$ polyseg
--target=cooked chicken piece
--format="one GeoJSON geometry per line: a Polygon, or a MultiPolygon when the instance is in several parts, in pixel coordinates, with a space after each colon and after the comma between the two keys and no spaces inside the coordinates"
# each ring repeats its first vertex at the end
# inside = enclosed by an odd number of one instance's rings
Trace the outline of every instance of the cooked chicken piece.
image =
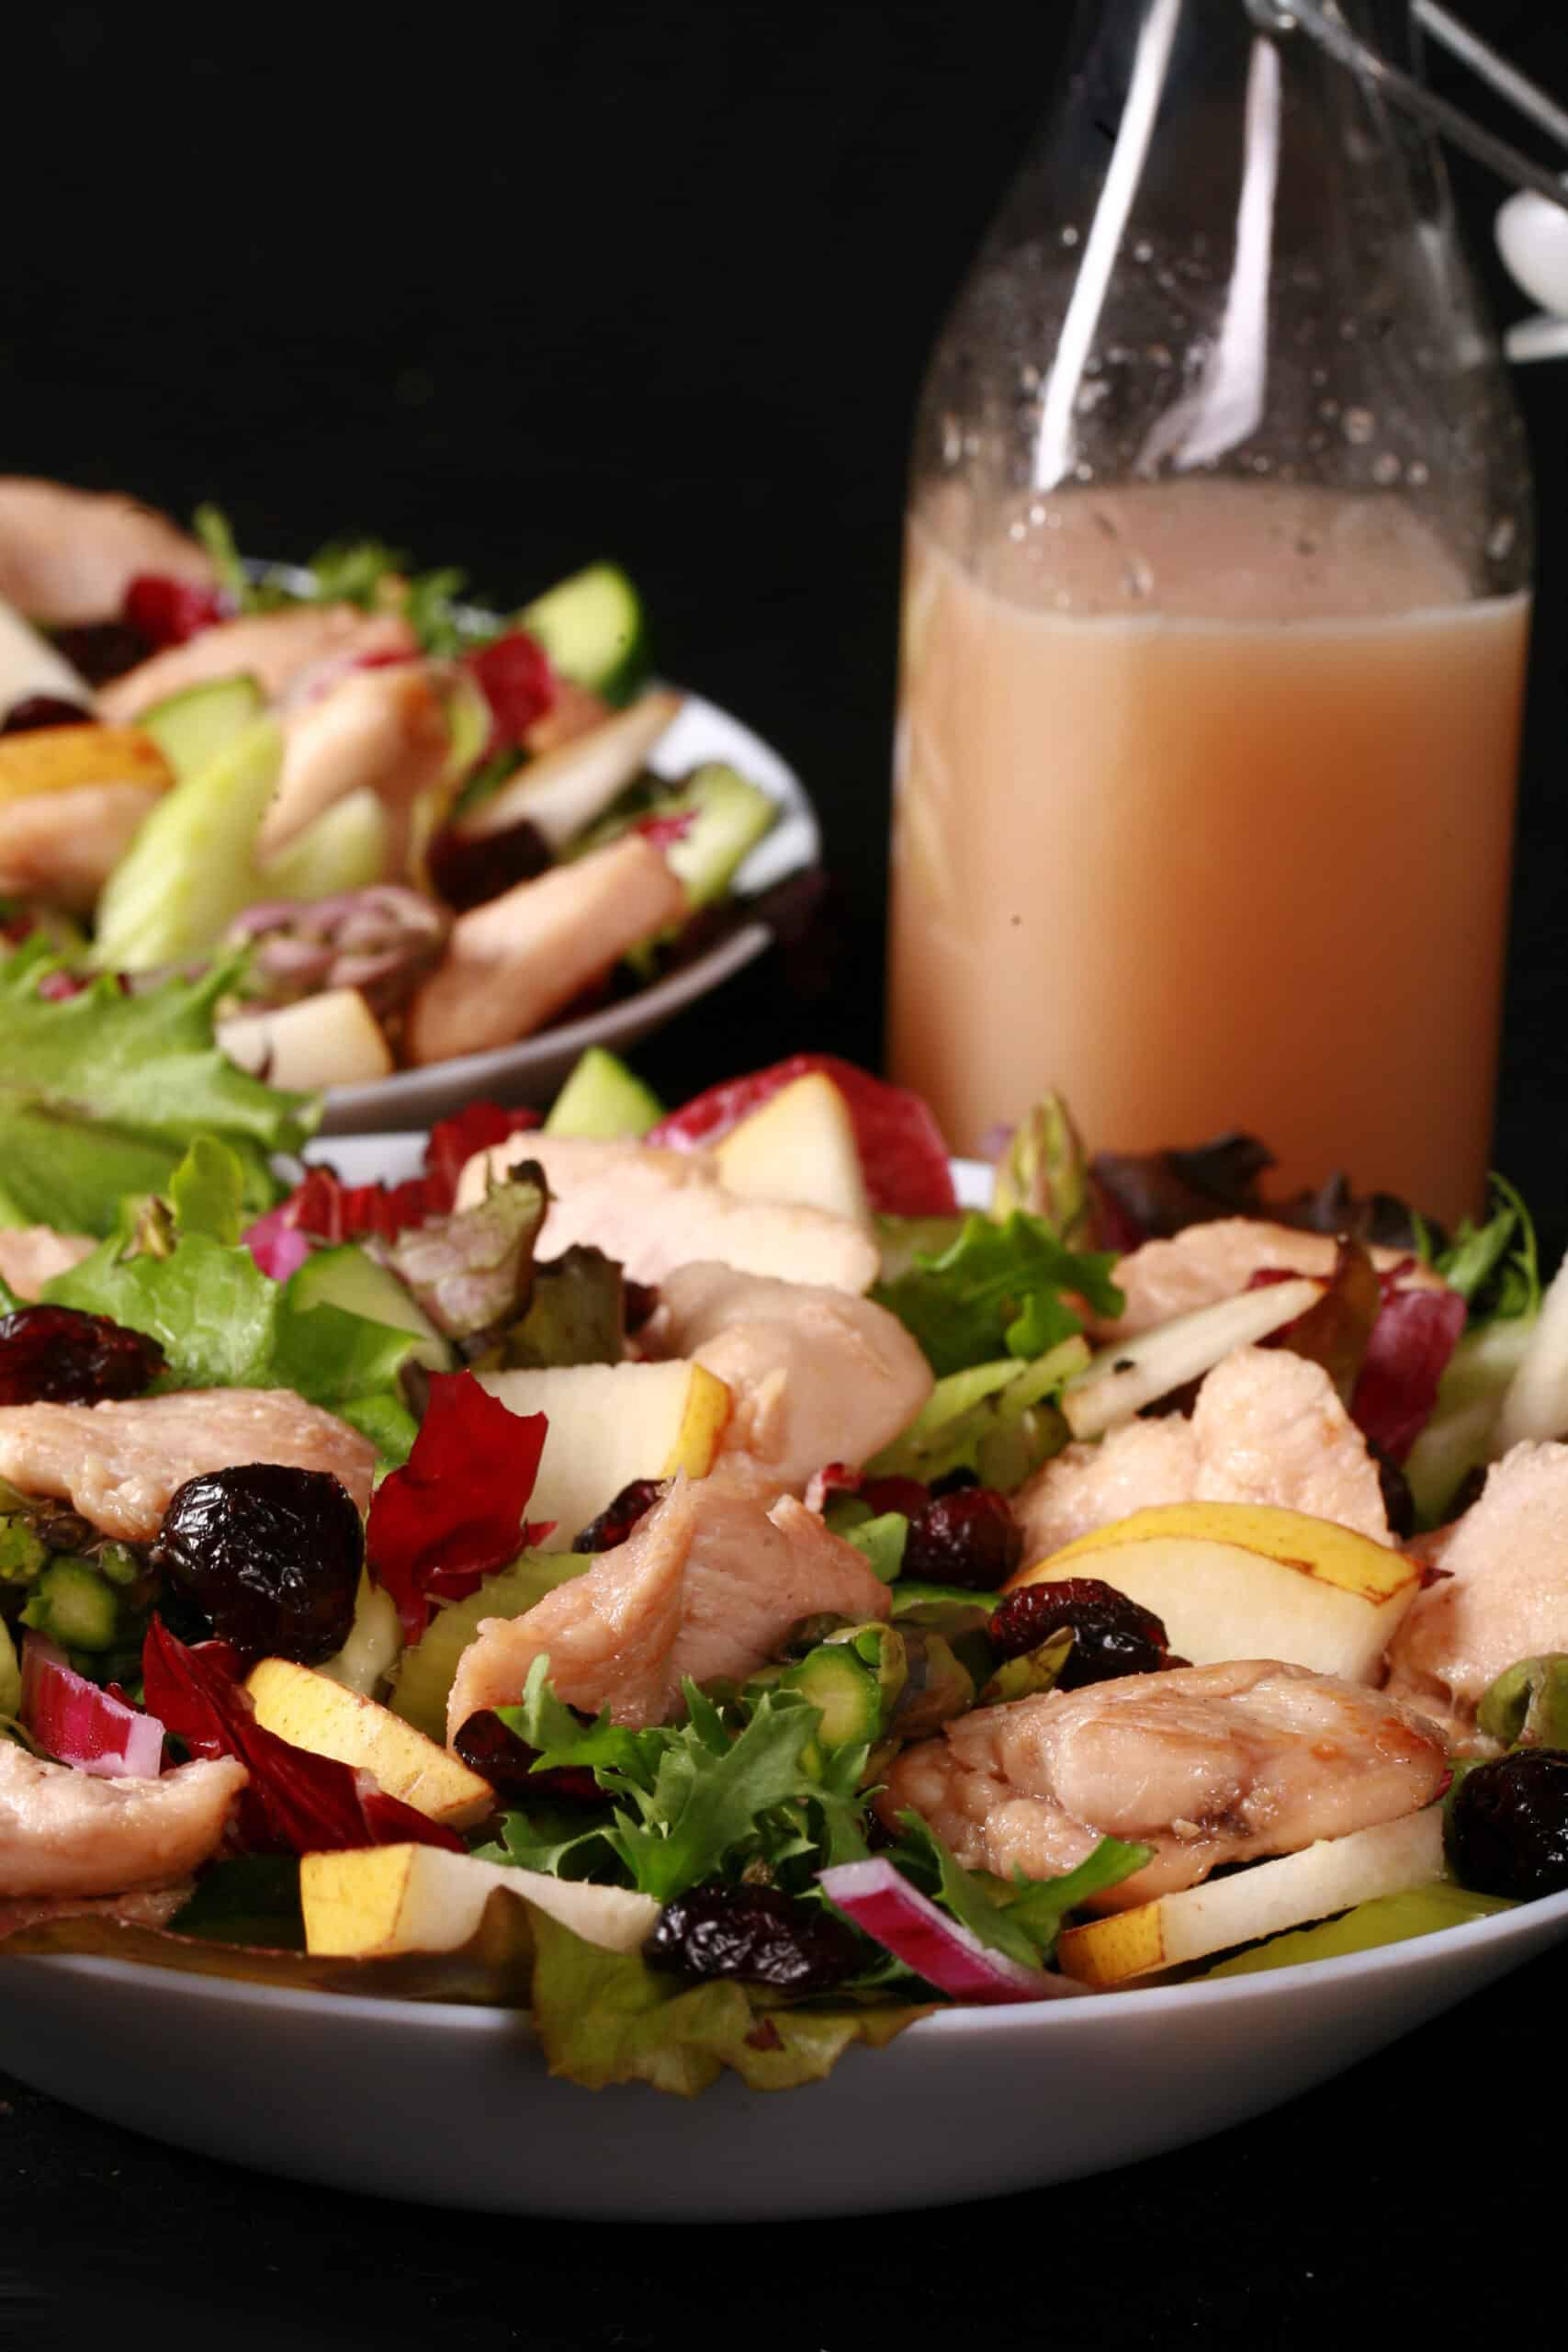
{"type": "Polygon", "coordinates": [[[440,782],[451,755],[451,731],[445,704],[427,665],[412,662],[384,667],[349,669],[323,695],[293,709],[287,718],[285,756],[278,785],[258,836],[258,853],[264,860],[274,856],[325,810],[362,787],[375,791],[391,820],[387,870],[397,875],[403,870],[409,819],[415,799],[440,782]]]}
{"type": "Polygon", "coordinates": [[[231,1803],[249,1780],[244,1766],[234,1759],[190,1761],[155,1779],[98,1777],[34,1756],[17,1742],[0,1738],[0,1896],[108,1895],[181,1879],[214,1851],[222,1838],[231,1803]]]}
{"type": "Polygon", "coordinates": [[[203,1473],[261,1462],[330,1471],[341,1480],[362,1512],[367,1510],[375,1463],[374,1447],[348,1425],[288,1391],[225,1388],[86,1406],[41,1403],[0,1408],[0,1476],[27,1494],[62,1498],[100,1531],[121,1540],[145,1541],[156,1534],[170,1498],[186,1480],[203,1473]]]}
{"type": "Polygon", "coordinates": [[[1444,1741],[1429,1722],[1384,1695],[1295,1666],[1268,1660],[1224,1663],[1133,1677],[977,1710],[902,1754],[877,1806],[891,1826],[899,1807],[915,1807],[967,1867],[1043,1879],[1063,1874],[1085,1859],[1104,1834],[1155,1848],[1151,1861],[1089,1907],[1111,1911],[1201,1882],[1218,1866],[1292,1851],[1415,1812],[1438,1795],[1448,1771],[1444,1741]]]}
{"type": "Polygon", "coordinates": [[[216,584],[214,566],[204,549],[166,517],[120,493],[94,493],[41,479],[0,477],[0,595],[31,619],[53,628],[87,624],[118,617],[130,582],[140,574],[155,574],[203,587],[216,584]]]}
{"type": "Polygon", "coordinates": [[[77,913],[90,913],[107,878],[162,795],[156,788],[135,783],[101,783],[33,794],[0,803],[0,891],[38,898],[77,913]]]}
{"type": "Polygon", "coordinates": [[[833,1461],[862,1464],[901,1431],[931,1395],[934,1378],[920,1349],[893,1315],[870,1301],[840,1289],[745,1274],[718,1262],[679,1267],[663,1281],[658,1312],[638,1336],[645,1353],[694,1359],[728,1385],[736,1403],[724,1440],[724,1455],[754,1464],[772,1491],[803,1493],[813,1474],[833,1461]]]}
{"type": "Polygon", "coordinates": [[[767,1203],[734,1194],[722,1185],[712,1155],[532,1132],[517,1136],[467,1162],[459,1181],[456,1205],[465,1208],[483,1198],[488,1185],[525,1159],[541,1166],[552,1196],[541,1238],[540,1257],[552,1260],[578,1243],[594,1246],[621,1262],[633,1281],[660,1284],[674,1268],[696,1262],[719,1262],[743,1272],[858,1293],[867,1290],[881,1270],[877,1243],[852,1221],[807,1205],[767,1203]]]}
{"type": "Polygon", "coordinates": [[[1013,1509],[1024,1530],[1026,1559],[1044,1559],[1077,1537],[1143,1509],[1185,1500],[1268,1504],[1337,1521],[1385,1544],[1391,1539],[1377,1466],[1323,1367],[1285,1351],[1250,1347],[1235,1350],[1203,1380],[1190,1419],[1175,1415],[1133,1422],[1098,1443],[1070,1445],[1046,1464],[1013,1498],[1013,1509]]]}
{"type": "MultiPolygon", "coordinates": [[[[1150,1241],[1118,1261],[1112,1276],[1126,1299],[1123,1314],[1115,1322],[1094,1320],[1096,1334],[1106,1341],[1130,1337],[1171,1318],[1243,1292],[1258,1271],[1290,1272],[1327,1279],[1333,1272],[1337,1246],[1335,1238],[1251,1218],[1231,1217],[1191,1226],[1173,1238],[1150,1241]]],[[[1411,1254],[1376,1246],[1368,1253],[1381,1272],[1405,1262],[1411,1254]]],[[[1416,1262],[1400,1286],[1444,1288],[1439,1277],[1416,1262]]]]}
{"type": "Polygon", "coordinates": [[[1443,1577],[1418,1595],[1390,1645],[1391,1691],[1418,1706],[1427,1702],[1469,1724],[1487,1687],[1506,1668],[1523,1659],[1568,1649],[1568,1444],[1522,1442],[1491,1467],[1481,1497],[1457,1523],[1440,1550],[1443,1577]]]}
{"type": "Polygon", "coordinates": [[[559,1587],[519,1619],[485,1621],[460,1659],[448,1703],[448,1740],[476,1713],[517,1702],[535,1657],[548,1655],[552,1688],[565,1703],[592,1713],[606,1708],[617,1723],[639,1726],[664,1721],[680,1711],[682,1679],[743,1678],[766,1661],[788,1629],[801,1618],[826,1611],[857,1618],[886,1618],[888,1593],[858,1554],[791,1496],[766,1504],[714,1484],[680,1478],[624,1544],[602,1555],[586,1573],[559,1587]]]}
{"type": "Polygon", "coordinates": [[[405,617],[396,613],[367,614],[350,604],[310,604],[221,623],[153,656],[98,691],[99,716],[115,721],[130,719],[169,695],[200,684],[246,673],[255,679],[268,701],[276,698],[302,671],[324,660],[358,661],[374,656],[418,653],[418,639],[405,617]]]}
{"type": "Polygon", "coordinates": [[[46,1283],[82,1261],[98,1245],[91,1237],[60,1233],[46,1225],[0,1229],[0,1278],[19,1298],[35,1300],[46,1283]]]}
{"type": "Polygon", "coordinates": [[[418,1066],[493,1047],[530,1035],[609,969],[624,952],[677,922],[687,909],[685,888],[653,842],[635,832],[519,884],[457,917],[442,962],[416,993],[408,1012],[404,1042],[409,1059],[418,1066]]]}

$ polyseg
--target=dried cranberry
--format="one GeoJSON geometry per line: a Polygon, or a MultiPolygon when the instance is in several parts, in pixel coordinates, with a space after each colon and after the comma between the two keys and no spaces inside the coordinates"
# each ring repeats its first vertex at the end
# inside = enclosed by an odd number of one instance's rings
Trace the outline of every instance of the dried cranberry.
{"type": "Polygon", "coordinates": [[[950,1494],[978,1488],[982,1483],[978,1472],[961,1464],[930,1483],[929,1493],[933,1500],[950,1494]]]}
{"type": "Polygon", "coordinates": [[[580,1801],[597,1802],[601,1794],[593,1772],[587,1768],[559,1767],[541,1775],[531,1770],[539,1753],[511,1730],[492,1710],[469,1715],[452,1743],[459,1758],[495,1788],[497,1794],[513,1799],[548,1794],[580,1801]]]}
{"type": "Polygon", "coordinates": [[[630,1482],[574,1539],[571,1548],[574,1553],[597,1553],[612,1549],[625,1542],[646,1513],[660,1499],[664,1490],[661,1481],[645,1478],[630,1482]]]}
{"type": "Polygon", "coordinates": [[[142,1394],[166,1368],[166,1359],[157,1343],[144,1334],[119,1327],[109,1319],[63,1306],[28,1305],[0,1317],[0,1404],[10,1406],[42,1401],[86,1404],[133,1397],[142,1394]]]}
{"type": "Polygon", "coordinates": [[[557,689],[554,674],[542,645],[525,631],[513,628],[467,658],[467,664],[490,705],[492,726],[490,752],[521,743],[531,726],[554,706],[557,689]]]}
{"type": "Polygon", "coordinates": [[[433,888],[445,903],[460,913],[495,898],[520,882],[536,877],[556,863],[549,844],[532,820],[525,819],[489,834],[470,835],[449,824],[434,834],[425,856],[433,888]]]}
{"type": "Polygon", "coordinates": [[[989,1620],[987,1634],[999,1662],[1032,1652],[1062,1629],[1071,1629],[1076,1639],[1056,1687],[1065,1690],[1129,1675],[1159,1671],[1177,1662],[1170,1657],[1167,1633],[1159,1618],[1111,1586],[1089,1577],[1033,1583],[1006,1596],[989,1620]]]}
{"type": "Polygon", "coordinates": [[[1454,1795],[1449,1823],[1450,1855],[1456,1873],[1464,1885],[1482,1893],[1522,1900],[1568,1890],[1568,1752],[1546,1747],[1520,1748],[1468,1770],[1454,1795]]]}
{"type": "Polygon", "coordinates": [[[156,650],[181,644],[226,617],[222,601],[215,590],[165,575],[140,573],[129,582],[121,618],[156,650]]]}
{"type": "Polygon", "coordinates": [[[771,1887],[711,1883],[694,1888],[667,1904],[642,1948],[644,1960],[652,1967],[694,1979],[724,1978],[799,1994],[827,1992],[862,1967],[863,1959],[852,1932],[831,1915],[771,1887]]]}
{"type": "Polygon", "coordinates": [[[1004,1498],[994,1490],[976,1486],[932,1498],[911,1521],[903,1558],[903,1576],[913,1580],[953,1585],[983,1591],[997,1591],[1021,1563],[1023,1536],[1004,1498]]]}
{"type": "Polygon", "coordinates": [[[265,1656],[281,1656],[307,1665],[319,1664],[341,1648],[352,1626],[364,1552],[364,1532],[358,1510],[343,1484],[328,1472],[275,1464],[252,1464],[198,1475],[179,1487],[169,1502],[150,1555],[152,1566],[203,1613],[214,1636],[231,1643],[248,1663],[265,1656]]]}
{"type": "Polygon", "coordinates": [[[0,723],[0,734],[8,735],[71,725],[91,724],[92,714],[80,705],[62,697],[47,695],[37,695],[24,698],[11,707],[0,723]]]}
{"type": "Polygon", "coordinates": [[[122,675],[143,662],[153,649],[142,633],[121,619],[71,627],[54,632],[54,641],[60,652],[90,685],[100,686],[122,675]]]}
{"type": "Polygon", "coordinates": [[[908,1476],[893,1476],[862,1482],[858,1489],[858,1499],[865,1504],[874,1516],[890,1513],[899,1513],[912,1520],[926,1509],[929,1499],[928,1489],[919,1481],[908,1476]]]}

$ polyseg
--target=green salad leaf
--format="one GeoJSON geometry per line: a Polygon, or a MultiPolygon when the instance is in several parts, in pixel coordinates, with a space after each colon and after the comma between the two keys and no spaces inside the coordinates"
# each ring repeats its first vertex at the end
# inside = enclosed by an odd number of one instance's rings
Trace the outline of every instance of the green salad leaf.
{"type": "Polygon", "coordinates": [[[419,1348],[417,1337],[330,1304],[299,1305],[297,1275],[282,1285],[263,1272],[243,1242],[220,1237],[237,1231],[245,1170],[237,1153],[211,1137],[200,1137],[176,1166],[169,1181],[168,1198],[124,1204],[118,1227],[90,1256],[44,1286],[45,1300],[104,1317],[155,1339],[168,1361],[158,1389],[222,1386],[288,1388],[361,1427],[388,1460],[401,1460],[412,1443],[415,1426],[400,1394],[400,1376],[419,1348]]]}
{"type": "MultiPolygon", "coordinates": [[[[739,1724],[693,1683],[685,1684],[686,1720],[639,1731],[615,1725],[605,1714],[586,1725],[549,1689],[547,1657],[533,1661],[519,1704],[497,1710],[502,1722],[538,1754],[537,1772],[566,1767],[591,1770],[612,1804],[609,1818],[597,1833],[629,1883],[662,1902],[745,1860],[760,1858],[775,1864],[795,1858],[813,1844],[797,1808],[812,1803],[833,1817],[855,1800],[843,1787],[847,1756],[857,1781],[865,1758],[863,1748],[807,1760],[821,1713],[795,1690],[766,1688],[739,1709],[739,1724]]],[[[559,1844],[529,1815],[502,1825],[507,1858],[550,1869],[540,1854],[559,1844]]]]}
{"type": "Polygon", "coordinates": [[[955,1239],[937,1252],[918,1252],[907,1272],[877,1286],[873,1295],[904,1322],[941,1377],[1003,1356],[1028,1359],[1043,1355],[1083,1329],[1076,1301],[1081,1298],[1101,1316],[1119,1315],[1123,1300],[1111,1278],[1113,1254],[1076,1252],[1065,1247],[1044,1219],[1016,1208],[999,1222],[976,1212],[966,1217],[955,1239]]]}
{"type": "Polygon", "coordinates": [[[38,984],[60,965],[47,944],[28,941],[0,961],[0,1159],[6,1219],[102,1236],[113,1232],[123,1198],[164,1192],[195,1137],[205,1135],[225,1144],[239,1160],[243,1206],[254,1214],[276,1198],[268,1155],[299,1148],[320,1114],[313,1097],[283,1093],[235,1069],[213,1043],[213,1008],[234,985],[237,967],[220,961],[194,981],[176,977],[128,995],[109,975],[63,1000],[40,996],[38,984]]]}
{"type": "Polygon", "coordinates": [[[193,515],[193,531],[212,562],[221,589],[241,614],[254,609],[253,600],[254,591],[238,548],[233,531],[226,513],[214,503],[205,502],[197,507],[193,515]]]}
{"type": "Polygon", "coordinates": [[[755,2090],[783,2089],[824,2077],[847,2047],[858,2041],[879,2048],[930,2010],[927,2004],[856,2003],[840,1996],[819,2004],[784,2006],[764,1991],[727,1981],[693,1984],[651,1968],[638,1956],[604,1951],[534,1907],[533,2018],[550,2072],[592,2088],[637,2080],[688,2098],[700,2093],[728,2066],[755,2090]]]}
{"type": "Polygon", "coordinates": [[[501,623],[475,628],[459,601],[467,582],[465,573],[452,566],[414,573],[409,553],[376,537],[343,538],[326,543],[299,570],[280,566],[253,580],[242,560],[231,525],[223,510],[209,502],[196,510],[194,530],[213,561],[225,593],[242,614],[264,613],[307,602],[350,602],[370,610],[401,608],[427,653],[447,658],[500,632],[501,623]]]}
{"type": "Polygon", "coordinates": [[[991,1873],[963,1867],[923,1817],[908,1808],[897,1815],[902,1838],[892,1857],[929,1894],[985,1944],[1026,1965],[1041,1966],[1050,1959],[1065,1917],[1094,1895],[1120,1883],[1148,1862],[1152,1849],[1106,1837],[1074,1871],[1050,1880],[1032,1880],[1018,1871],[1011,1883],[991,1873]]]}
{"type": "Polygon", "coordinates": [[[1491,1174],[1491,1214],[1480,1226],[1466,1217],[1457,1229],[1451,1243],[1433,1260],[1435,1271],[1465,1298],[1471,1308],[1471,1329],[1484,1322],[1533,1317],[1540,1309],[1541,1292],[1537,1239],[1529,1212],[1517,1190],[1495,1171],[1491,1174]]]}

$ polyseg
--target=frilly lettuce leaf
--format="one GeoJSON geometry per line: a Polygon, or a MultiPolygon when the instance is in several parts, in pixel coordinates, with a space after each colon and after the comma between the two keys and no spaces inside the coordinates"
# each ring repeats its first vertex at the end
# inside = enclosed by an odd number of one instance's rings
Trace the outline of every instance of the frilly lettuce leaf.
{"type": "Polygon", "coordinates": [[[1517,1190],[1495,1171],[1491,1174],[1491,1214],[1479,1227],[1468,1218],[1461,1223],[1450,1244],[1434,1259],[1435,1271],[1468,1302],[1471,1329],[1493,1321],[1535,1317],[1542,1300],[1536,1235],[1529,1213],[1517,1190]]]}
{"type": "Polygon", "coordinates": [[[112,1232],[122,1198],[164,1192],[194,1137],[202,1133],[225,1142],[240,1159],[245,1207],[265,1208],[276,1195],[267,1156],[298,1149],[317,1124],[314,1098],[279,1092],[233,1067],[213,1043],[213,1007],[234,982],[234,967],[219,962],[196,980],[175,978],[129,995],[107,975],[73,996],[52,1000],[39,994],[39,983],[59,962],[47,941],[28,940],[0,961],[0,1166],[5,1170],[0,1217],[102,1236],[112,1232]]]}
{"type": "MultiPolygon", "coordinates": [[[[598,1834],[633,1886],[662,1902],[720,1872],[727,1861],[758,1851],[775,1860],[798,1847],[799,1825],[784,1810],[811,1801],[832,1810],[840,1792],[811,1769],[806,1755],[820,1723],[820,1711],[794,1691],[766,1689],[742,1710],[747,1718],[737,1731],[695,1684],[685,1684],[687,1718],[681,1724],[635,1731],[612,1724],[606,1715],[584,1725],[548,1687],[548,1658],[541,1656],[532,1665],[520,1703],[497,1710],[502,1723],[538,1754],[537,1771],[565,1767],[592,1770],[615,1809],[598,1834]]],[[[544,1869],[538,1834],[525,1819],[502,1827],[509,1856],[544,1869]]]]}
{"type": "Polygon", "coordinates": [[[918,1254],[908,1272],[875,1288],[873,1296],[901,1319],[924,1351],[939,1377],[1007,1355],[1026,1359],[1039,1357],[1083,1329],[1074,1301],[1082,1297],[1100,1314],[1113,1317],[1122,1311],[1122,1299],[1111,1278],[1113,1256],[1076,1252],[1065,1248],[1043,1219],[1016,1209],[999,1223],[977,1213],[967,1216],[956,1239],[940,1252],[918,1254]]]}

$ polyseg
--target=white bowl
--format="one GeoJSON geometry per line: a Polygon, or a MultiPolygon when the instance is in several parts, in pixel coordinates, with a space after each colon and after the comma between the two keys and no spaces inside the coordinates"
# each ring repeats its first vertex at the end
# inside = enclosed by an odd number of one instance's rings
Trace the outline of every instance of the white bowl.
{"type": "Polygon", "coordinates": [[[1568,1894],[1372,1952],[1238,1978],[1006,2009],[953,2011],[916,2025],[883,2052],[852,2050],[825,2082],[775,2095],[752,2094],[728,2075],[690,2103],[637,2085],[594,2094],[547,2075],[525,2014],[501,2009],[300,1994],[110,1961],[0,1956],[0,2063],[25,2082],[102,2118],[203,2154],[336,2188],[475,2210],[615,2220],[782,2220],[942,2204],[1064,2181],[1184,2145],[1274,2107],[1350,2066],[1559,1940],[1568,1925],[1568,1894]]]}
{"type": "MultiPolygon", "coordinates": [[[[623,1051],[739,971],[771,944],[772,932],[760,921],[750,921],[672,974],[623,1000],[505,1046],[407,1071],[376,1082],[326,1090],[322,1133],[355,1134],[429,1125],[479,1097],[523,1104],[548,1100],[583,1050],[592,1045],[623,1051]]],[[[768,793],[780,808],[780,819],[744,861],[735,880],[738,898],[751,899],[820,861],[822,842],[811,801],[799,779],[781,756],[738,719],[699,695],[688,695],[678,716],[654,750],[649,764],[658,775],[677,778],[706,762],[728,762],[768,793]]]]}

